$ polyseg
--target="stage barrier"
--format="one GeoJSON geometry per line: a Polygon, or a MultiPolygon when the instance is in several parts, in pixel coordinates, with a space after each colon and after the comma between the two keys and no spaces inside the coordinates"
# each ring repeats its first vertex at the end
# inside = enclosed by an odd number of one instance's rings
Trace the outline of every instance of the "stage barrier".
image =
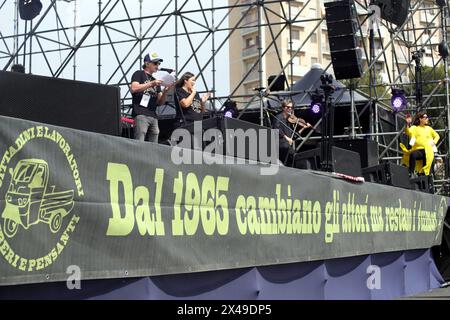
{"type": "Polygon", "coordinates": [[[448,206],[446,197],[370,183],[354,183],[340,179],[335,175],[283,167],[270,167],[264,164],[219,164],[223,159],[199,152],[43,124],[0,116],[0,285],[6,285],[66,281],[68,267],[75,266],[81,270],[83,280],[150,276],[187,273],[322,260],[378,253],[430,248],[441,243],[443,222],[448,206]]]}

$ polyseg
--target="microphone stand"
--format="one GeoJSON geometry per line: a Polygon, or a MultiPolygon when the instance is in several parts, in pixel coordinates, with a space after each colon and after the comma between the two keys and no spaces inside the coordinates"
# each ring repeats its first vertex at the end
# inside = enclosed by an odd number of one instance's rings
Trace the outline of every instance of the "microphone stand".
{"type": "Polygon", "coordinates": [[[334,107],[332,101],[332,95],[335,91],[335,88],[332,84],[332,79],[333,79],[331,75],[322,75],[321,78],[322,85],[321,86],[324,92],[325,98],[325,106],[322,118],[322,127],[321,150],[321,171],[331,172],[333,171],[332,160],[333,132],[334,134],[334,107]]]}
{"type": "Polygon", "coordinates": [[[264,104],[263,100],[264,96],[264,90],[267,88],[263,87],[257,87],[259,88],[254,88],[253,90],[258,92],[258,96],[260,100],[260,125],[263,126],[264,126],[264,113],[263,115],[264,108],[264,104]]]}

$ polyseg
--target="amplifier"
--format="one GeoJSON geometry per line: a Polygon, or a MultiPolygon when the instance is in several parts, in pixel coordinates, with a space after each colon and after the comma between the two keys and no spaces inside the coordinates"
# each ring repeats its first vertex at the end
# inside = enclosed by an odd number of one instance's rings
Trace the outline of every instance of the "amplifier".
{"type": "Polygon", "coordinates": [[[387,162],[373,167],[363,168],[363,176],[367,182],[371,182],[399,187],[408,189],[412,188],[409,180],[408,169],[407,167],[402,166],[392,163],[387,162]]]}
{"type": "Polygon", "coordinates": [[[420,191],[427,193],[435,194],[434,193],[434,181],[432,176],[430,174],[429,176],[423,175],[425,176],[420,176],[416,178],[410,179],[411,187],[413,190],[420,191]]]}
{"type": "Polygon", "coordinates": [[[361,167],[363,168],[372,167],[378,165],[378,145],[376,141],[367,139],[346,139],[342,140],[334,140],[334,145],[340,148],[350,150],[359,153],[361,161],[361,167]]]}
{"type": "Polygon", "coordinates": [[[117,87],[78,81],[11,72],[0,71],[0,115],[82,130],[118,136],[121,134],[120,115],[120,89],[117,87]]]}
{"type": "MultiPolygon", "coordinates": [[[[358,153],[349,150],[343,149],[333,146],[332,149],[332,170],[335,172],[357,177],[362,175],[360,163],[360,157],[358,153]]],[[[295,154],[293,158],[292,167],[300,169],[319,170],[321,169],[321,148],[315,149],[295,154]]]]}

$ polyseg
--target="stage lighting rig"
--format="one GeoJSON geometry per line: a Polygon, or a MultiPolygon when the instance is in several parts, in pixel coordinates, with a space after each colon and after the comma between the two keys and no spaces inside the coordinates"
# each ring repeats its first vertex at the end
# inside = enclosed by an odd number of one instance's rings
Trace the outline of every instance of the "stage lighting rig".
{"type": "Polygon", "coordinates": [[[229,118],[235,118],[237,117],[239,113],[238,111],[236,102],[232,100],[227,100],[224,104],[224,117],[229,118]]]}
{"type": "Polygon", "coordinates": [[[393,109],[394,112],[399,112],[405,109],[407,105],[407,101],[404,90],[399,88],[393,88],[392,91],[391,105],[393,109]]]}
{"type": "Polygon", "coordinates": [[[313,114],[317,114],[321,113],[322,109],[323,99],[323,94],[320,93],[319,90],[316,90],[315,92],[311,94],[311,100],[310,109],[313,114]]]}

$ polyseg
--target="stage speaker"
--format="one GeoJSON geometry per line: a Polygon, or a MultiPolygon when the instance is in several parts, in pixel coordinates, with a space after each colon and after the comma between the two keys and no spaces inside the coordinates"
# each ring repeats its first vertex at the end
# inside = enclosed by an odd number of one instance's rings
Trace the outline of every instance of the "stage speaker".
{"type": "Polygon", "coordinates": [[[20,0],[19,3],[19,12],[21,19],[26,20],[31,20],[35,18],[35,17],[39,15],[42,9],[42,5],[41,1],[37,0],[20,0]]]}
{"type": "Polygon", "coordinates": [[[363,168],[363,175],[366,181],[376,183],[394,186],[407,189],[411,189],[411,185],[409,180],[408,169],[407,167],[397,165],[397,164],[387,162],[376,166],[365,168],[363,168]]]}
{"type": "Polygon", "coordinates": [[[285,84],[286,78],[284,74],[281,74],[275,82],[273,81],[275,80],[277,76],[276,75],[272,75],[268,77],[268,86],[270,89],[270,91],[284,91],[285,89],[285,84]]]}
{"type": "MultiPolygon", "coordinates": [[[[271,150],[274,149],[274,153],[273,158],[279,159],[276,156],[278,152],[278,134],[274,135],[276,145],[272,145],[271,134],[276,132],[272,129],[252,123],[233,118],[223,117],[216,117],[201,121],[201,132],[204,133],[209,129],[218,129],[220,133],[216,150],[221,154],[233,157],[256,161],[267,161],[267,158],[272,158],[271,150]],[[261,140],[266,136],[267,140],[261,140]],[[266,150],[262,150],[263,145],[266,150]]],[[[190,131],[192,139],[199,139],[194,136],[195,125],[199,126],[199,123],[195,123],[180,127],[190,131]]],[[[195,144],[203,150],[211,143],[203,140],[195,144]]],[[[194,146],[193,140],[191,140],[191,146],[194,146]]]]}
{"type": "Polygon", "coordinates": [[[425,176],[420,176],[416,178],[410,179],[411,187],[413,190],[420,191],[427,193],[435,194],[434,193],[434,181],[432,176],[430,174],[429,176],[423,175],[425,176]]]}
{"type": "Polygon", "coordinates": [[[279,138],[278,134],[274,135],[275,137],[274,141],[275,145],[272,145],[271,133],[276,134],[273,129],[238,119],[230,118],[219,118],[219,126],[223,134],[226,154],[233,157],[244,158],[248,160],[260,161],[267,160],[260,157],[270,157],[270,153],[273,147],[275,154],[272,156],[278,160],[277,156],[278,154],[278,142],[279,138]],[[245,150],[238,150],[238,145],[242,142],[245,137],[245,150]]]}
{"type": "MultiPolygon", "coordinates": [[[[333,146],[332,149],[332,168],[333,172],[340,173],[348,175],[357,177],[362,176],[362,173],[360,163],[360,158],[358,153],[348,150],[343,149],[333,146]]],[[[311,150],[295,154],[292,163],[292,167],[300,169],[315,170],[321,170],[321,148],[311,150]]]]}
{"type": "Polygon", "coordinates": [[[18,118],[65,127],[117,136],[121,135],[120,114],[120,89],[117,87],[77,81],[10,72],[0,71],[0,115],[18,118]]]}
{"type": "Polygon", "coordinates": [[[325,7],[328,33],[328,37],[330,48],[331,58],[336,80],[342,79],[359,78],[362,74],[362,53],[357,44],[356,34],[358,30],[357,15],[355,5],[353,0],[344,0],[325,3],[325,7]]]}
{"type": "MultiPolygon", "coordinates": [[[[374,0],[372,4],[379,6],[381,10],[381,18],[394,24],[398,26],[403,25],[406,20],[408,16],[408,12],[410,5],[410,0],[374,0]]],[[[439,2],[438,0],[438,5],[440,5],[439,2]]]]}
{"type": "Polygon", "coordinates": [[[378,145],[376,141],[368,139],[345,139],[341,140],[335,140],[334,145],[340,148],[350,150],[359,153],[361,161],[361,167],[363,168],[372,167],[378,165],[378,145]]]}

